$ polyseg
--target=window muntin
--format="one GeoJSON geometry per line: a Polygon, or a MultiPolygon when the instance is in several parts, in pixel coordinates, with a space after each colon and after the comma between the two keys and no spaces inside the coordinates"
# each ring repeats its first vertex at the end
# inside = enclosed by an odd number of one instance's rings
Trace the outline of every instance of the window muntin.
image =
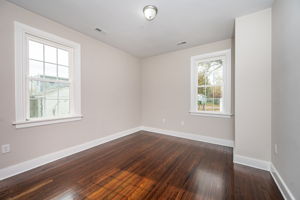
{"type": "Polygon", "coordinates": [[[191,57],[191,113],[202,114],[210,114],[231,115],[231,49],[207,54],[191,57]]]}
{"type": "Polygon", "coordinates": [[[38,119],[56,118],[68,116],[72,114],[72,104],[73,98],[71,92],[72,88],[72,80],[70,76],[72,71],[73,49],[59,44],[30,35],[26,35],[26,42],[28,51],[26,60],[27,62],[27,73],[26,77],[27,85],[26,89],[28,93],[26,100],[27,104],[26,116],[27,120],[38,119]]]}

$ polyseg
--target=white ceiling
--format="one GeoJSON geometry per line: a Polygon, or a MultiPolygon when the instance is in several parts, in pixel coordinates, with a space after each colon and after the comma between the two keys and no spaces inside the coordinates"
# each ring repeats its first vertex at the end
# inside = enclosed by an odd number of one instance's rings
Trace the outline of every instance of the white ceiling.
{"type": "Polygon", "coordinates": [[[234,32],[234,18],[240,16],[270,7],[274,0],[8,0],[11,2],[79,31],[99,40],[123,50],[137,57],[146,57],[162,53],[207,43],[225,39],[232,37],[234,32]],[[152,21],[147,21],[144,17],[142,11],[143,7],[148,4],[158,6],[158,16],[152,21]],[[180,46],[175,44],[186,40],[187,44],[180,46]],[[96,27],[102,29],[104,33],[95,32],[96,27]]]}

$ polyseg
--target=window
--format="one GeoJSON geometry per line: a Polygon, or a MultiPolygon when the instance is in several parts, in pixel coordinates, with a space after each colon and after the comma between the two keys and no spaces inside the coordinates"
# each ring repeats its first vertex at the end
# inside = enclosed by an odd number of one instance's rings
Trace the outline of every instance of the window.
{"type": "Polygon", "coordinates": [[[16,64],[15,68],[16,72],[16,121],[15,123],[17,127],[24,127],[76,120],[81,119],[80,102],[80,45],[62,38],[56,36],[19,23],[15,21],[15,42],[16,64]]]}
{"type": "Polygon", "coordinates": [[[191,57],[191,113],[210,116],[230,116],[231,114],[231,49],[223,51],[197,56],[191,57]]]}

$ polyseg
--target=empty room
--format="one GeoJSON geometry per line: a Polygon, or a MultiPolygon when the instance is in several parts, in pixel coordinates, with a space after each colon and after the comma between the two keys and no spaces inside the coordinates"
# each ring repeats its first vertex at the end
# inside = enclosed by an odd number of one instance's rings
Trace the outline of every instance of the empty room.
{"type": "Polygon", "coordinates": [[[204,200],[300,200],[300,92],[300,65],[296,63],[300,53],[300,0],[86,0],[0,0],[0,200],[204,200]]]}

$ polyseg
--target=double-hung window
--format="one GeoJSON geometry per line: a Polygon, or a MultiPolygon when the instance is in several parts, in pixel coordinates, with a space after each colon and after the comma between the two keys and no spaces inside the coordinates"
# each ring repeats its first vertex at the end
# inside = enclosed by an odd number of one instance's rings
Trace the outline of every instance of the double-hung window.
{"type": "Polygon", "coordinates": [[[15,25],[15,57],[16,64],[15,68],[16,72],[16,121],[15,123],[17,127],[25,127],[73,120],[77,120],[81,118],[80,103],[80,45],[71,41],[59,37],[16,22],[15,25]]]}
{"type": "Polygon", "coordinates": [[[204,115],[209,116],[222,116],[227,117],[231,115],[231,49],[222,51],[191,57],[191,108],[190,112],[194,114],[204,115]]]}

